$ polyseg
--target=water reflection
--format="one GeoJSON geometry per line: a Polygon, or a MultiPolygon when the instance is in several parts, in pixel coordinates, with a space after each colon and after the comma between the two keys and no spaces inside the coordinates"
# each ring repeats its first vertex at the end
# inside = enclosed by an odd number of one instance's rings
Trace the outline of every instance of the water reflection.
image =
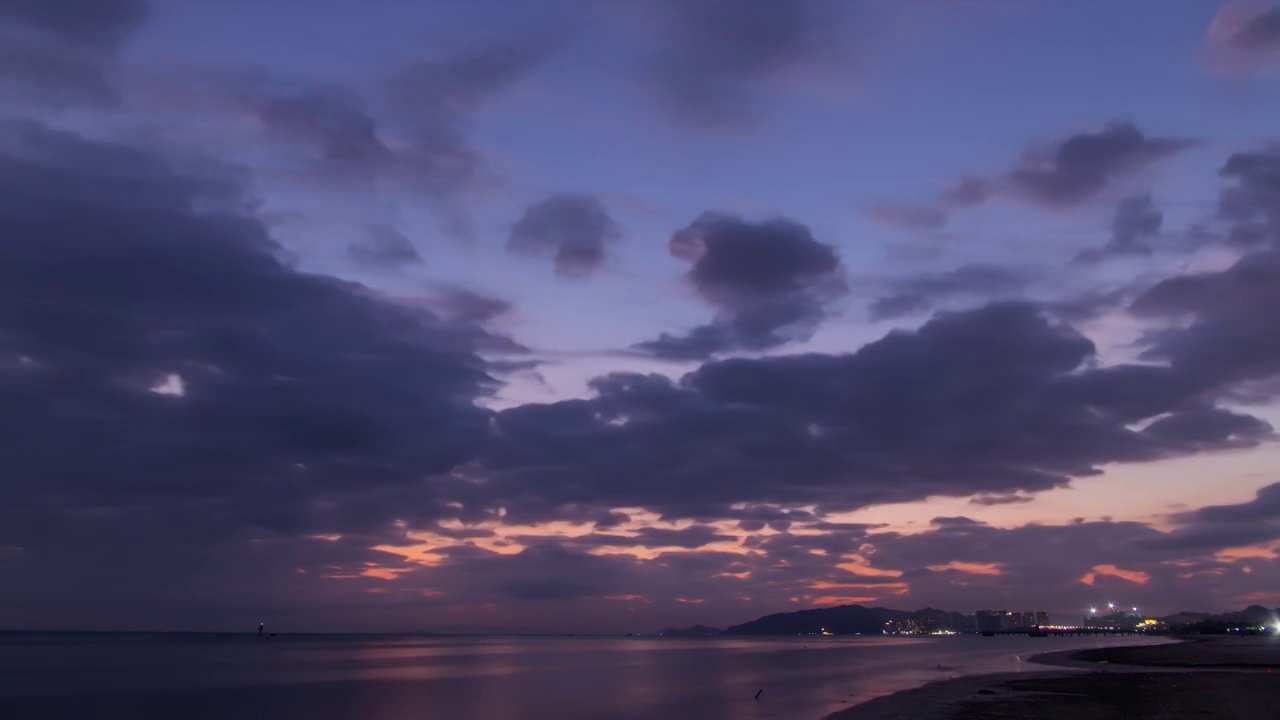
{"type": "Polygon", "coordinates": [[[569,720],[593,718],[733,719],[817,718],[857,700],[964,673],[1019,670],[1023,655],[1101,642],[1081,639],[976,638],[649,638],[278,637],[267,641],[230,636],[155,637],[121,636],[114,642],[95,635],[77,643],[63,636],[46,642],[0,635],[0,717],[124,719],[201,718],[343,720],[423,720],[433,718],[482,718],[486,720],[569,720]]]}

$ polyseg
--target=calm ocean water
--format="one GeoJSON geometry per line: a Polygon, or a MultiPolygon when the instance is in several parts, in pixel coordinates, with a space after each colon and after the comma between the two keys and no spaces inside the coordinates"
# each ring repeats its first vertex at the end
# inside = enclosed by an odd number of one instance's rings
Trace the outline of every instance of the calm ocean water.
{"type": "Polygon", "coordinates": [[[252,635],[149,634],[14,634],[0,634],[0,719],[169,720],[179,719],[372,720],[484,719],[489,720],[577,720],[582,719],[743,720],[757,718],[813,719],[871,697],[961,674],[1045,669],[1024,661],[1036,652],[1111,644],[1135,644],[1135,639],[986,638],[967,636],[912,639],[879,637],[690,639],[660,638],[375,636],[284,636],[260,639],[252,635]]]}

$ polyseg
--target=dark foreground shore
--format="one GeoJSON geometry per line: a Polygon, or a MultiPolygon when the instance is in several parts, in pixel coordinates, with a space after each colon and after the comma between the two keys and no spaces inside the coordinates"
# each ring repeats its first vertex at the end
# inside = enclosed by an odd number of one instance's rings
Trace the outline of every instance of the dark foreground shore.
{"type": "Polygon", "coordinates": [[[1031,659],[1037,663],[1074,669],[1029,673],[969,676],[941,682],[877,699],[834,714],[828,720],[977,720],[983,718],[1017,718],[1021,720],[1180,720],[1184,718],[1231,718],[1247,719],[1280,717],[1280,638],[1203,637],[1169,645],[1107,648],[1047,654],[1031,659]]]}

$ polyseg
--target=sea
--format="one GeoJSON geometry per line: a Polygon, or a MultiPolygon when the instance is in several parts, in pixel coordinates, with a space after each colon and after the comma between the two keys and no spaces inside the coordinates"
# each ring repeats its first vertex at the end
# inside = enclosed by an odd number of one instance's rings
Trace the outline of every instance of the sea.
{"type": "Polygon", "coordinates": [[[683,720],[816,719],[859,702],[929,682],[968,674],[1043,670],[1028,658],[1047,651],[1160,642],[1157,638],[1101,638],[816,636],[675,638],[671,637],[304,635],[141,633],[0,633],[0,718],[7,720],[470,720],[683,720]]]}

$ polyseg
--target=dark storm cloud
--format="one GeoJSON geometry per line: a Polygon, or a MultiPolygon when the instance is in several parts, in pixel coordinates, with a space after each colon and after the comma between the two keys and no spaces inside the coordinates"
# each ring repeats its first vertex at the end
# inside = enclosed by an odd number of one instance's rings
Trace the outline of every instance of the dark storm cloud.
{"type": "Polygon", "coordinates": [[[394,266],[423,263],[422,258],[412,242],[402,233],[394,227],[379,224],[368,227],[368,236],[362,240],[348,244],[348,254],[360,261],[372,264],[394,266]]]}
{"type": "Polygon", "coordinates": [[[826,316],[826,305],[847,291],[842,267],[834,247],[817,241],[805,226],[785,218],[754,223],[730,216],[708,213],[673,235],[668,244],[671,254],[693,264],[686,277],[700,296],[719,311],[716,319],[681,336],[667,334],[635,346],[639,350],[668,359],[700,359],[735,350],[763,351],[795,340],[807,339],[826,316]]]}
{"type": "Polygon", "coordinates": [[[1150,194],[1125,198],[1119,203],[1112,225],[1112,236],[1108,242],[1100,248],[1082,251],[1075,260],[1082,263],[1094,263],[1109,257],[1138,255],[1143,256],[1152,254],[1152,248],[1146,241],[1158,235],[1163,223],[1163,213],[1156,208],[1150,194]]]}
{"type": "Polygon", "coordinates": [[[960,297],[990,298],[1017,292],[1026,286],[1029,277],[1008,268],[986,265],[965,265],[949,272],[924,274],[891,282],[891,293],[875,301],[870,308],[870,319],[875,321],[895,318],[928,310],[949,299],[960,297]]]}
{"type": "Polygon", "coordinates": [[[601,268],[606,262],[608,245],[621,236],[621,230],[598,198],[588,195],[564,194],[556,195],[529,206],[511,228],[507,243],[508,250],[519,253],[551,256],[557,274],[570,277],[586,276],[601,268]]]}
{"type": "Polygon", "coordinates": [[[1067,138],[1055,146],[1029,152],[1007,178],[1013,190],[1033,200],[1049,205],[1062,206],[1073,205],[1095,197],[1120,177],[1184,150],[1193,144],[1191,140],[1149,136],[1130,123],[1119,122],[1110,124],[1095,132],[1080,133],[1067,138]]]}
{"type": "Polygon", "coordinates": [[[1234,154],[1226,162],[1220,172],[1221,176],[1235,181],[1234,185],[1224,190],[1219,199],[1218,216],[1231,225],[1227,241],[1238,248],[1251,249],[1267,245],[1280,249],[1280,148],[1270,148],[1258,151],[1234,154]]]}
{"type": "Polygon", "coordinates": [[[676,383],[659,376],[617,374],[594,381],[595,398],[521,407],[499,412],[495,424],[497,442],[483,464],[493,493],[510,498],[506,510],[521,518],[555,513],[557,507],[645,506],[671,517],[701,517],[716,506],[730,518],[729,505],[745,501],[793,506],[817,504],[820,510],[844,509],[929,496],[1044,490],[1096,472],[1104,463],[1144,461],[1261,442],[1269,431],[1265,423],[1221,415],[1201,396],[1208,390],[1167,368],[1144,365],[1085,370],[1095,360],[1093,343],[1068,326],[1050,321],[1033,304],[998,303],[971,311],[941,314],[915,332],[895,331],[851,354],[741,358],[708,363],[676,383]],[[1178,419],[1136,430],[1130,426],[1166,414],[1178,419]]]}
{"type": "MultiPolygon", "coordinates": [[[[6,501],[0,511],[0,545],[21,547],[32,562],[84,580],[80,562],[95,562],[121,586],[137,578],[136,592],[168,593],[183,576],[181,558],[198,566],[216,547],[228,557],[257,556],[249,540],[293,542],[307,533],[334,533],[371,539],[393,535],[392,521],[454,516],[444,504],[444,475],[472,455],[489,421],[474,402],[493,388],[484,363],[471,349],[473,329],[445,322],[425,311],[387,302],[355,284],[296,271],[282,263],[264,227],[248,211],[235,178],[215,166],[175,169],[155,155],[133,147],[97,143],[28,123],[4,126],[0,157],[0,224],[5,241],[0,248],[0,377],[6,501]],[[173,578],[153,584],[148,572],[173,578]]],[[[319,542],[316,558],[337,547],[319,542]]]]}
{"type": "Polygon", "coordinates": [[[58,107],[113,104],[119,97],[109,77],[116,53],[128,38],[142,26],[148,16],[149,4],[143,0],[71,0],[67,2],[46,2],[42,0],[0,0],[0,87],[12,102],[58,107]]]}
{"type": "Polygon", "coordinates": [[[786,73],[818,65],[838,51],[840,27],[844,10],[840,4],[816,0],[661,0],[653,9],[659,22],[660,44],[647,63],[648,82],[659,100],[681,121],[697,128],[719,128],[749,124],[761,107],[755,95],[761,86],[786,73]]]}

